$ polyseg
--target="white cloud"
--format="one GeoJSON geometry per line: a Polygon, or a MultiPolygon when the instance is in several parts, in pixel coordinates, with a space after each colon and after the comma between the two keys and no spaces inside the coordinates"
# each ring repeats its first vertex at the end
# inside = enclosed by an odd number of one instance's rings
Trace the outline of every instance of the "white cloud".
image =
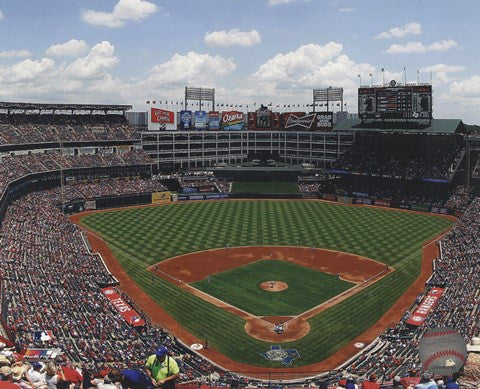
{"type": "Polygon", "coordinates": [[[40,60],[34,60],[28,59],[9,67],[0,67],[0,84],[8,84],[23,83],[38,80],[45,74],[52,70],[56,62],[48,58],[43,58],[40,60]]]}
{"type": "Polygon", "coordinates": [[[286,4],[296,1],[294,0],[268,0],[267,4],[270,6],[274,6],[279,5],[286,4]]]}
{"type": "Polygon", "coordinates": [[[60,44],[56,44],[51,46],[46,50],[45,54],[49,56],[58,57],[63,57],[67,56],[72,57],[78,57],[84,54],[88,51],[88,46],[85,41],[76,39],[72,39],[67,42],[60,44]]]}
{"type": "MultiPolygon", "coordinates": [[[[271,6],[275,6],[280,5],[287,4],[299,1],[301,0],[267,0],[267,5],[271,6]]],[[[309,0],[302,0],[305,2],[311,1],[309,0]]]]}
{"type": "Polygon", "coordinates": [[[311,101],[311,90],[315,88],[324,88],[330,86],[344,88],[345,100],[349,105],[350,111],[356,104],[355,98],[358,85],[357,74],[362,74],[366,77],[371,73],[375,73],[375,67],[369,64],[356,63],[344,53],[342,44],[335,42],[330,42],[324,45],[310,44],[302,45],[296,50],[284,54],[280,53],[270,59],[260,66],[256,72],[249,78],[242,89],[233,93],[245,96],[251,99],[266,99],[263,101],[275,101],[285,103],[306,102],[311,101]]]}
{"type": "Polygon", "coordinates": [[[135,21],[141,21],[158,10],[158,7],[154,4],[145,0],[119,0],[112,12],[108,12],[89,10],[85,10],[81,12],[81,16],[84,21],[89,24],[113,28],[122,27],[126,21],[132,20],[135,21]]]}
{"type": "Polygon", "coordinates": [[[429,66],[421,68],[420,71],[429,72],[434,72],[432,73],[438,72],[451,73],[460,72],[466,69],[462,66],[454,65],[436,64],[436,65],[429,66]]]}
{"type": "Polygon", "coordinates": [[[448,39],[435,42],[429,45],[425,45],[420,42],[409,42],[403,45],[401,44],[393,44],[387,49],[386,53],[391,54],[402,54],[421,53],[437,51],[446,51],[459,45],[453,39],[448,39]]]}
{"type": "Polygon", "coordinates": [[[173,87],[182,85],[193,84],[209,85],[214,86],[217,80],[236,69],[236,65],[232,58],[227,59],[218,55],[214,56],[207,54],[201,54],[194,52],[189,52],[185,55],[175,54],[167,62],[157,65],[152,69],[147,84],[151,86],[173,87]]]}
{"type": "Polygon", "coordinates": [[[246,46],[252,46],[260,43],[261,39],[260,33],[256,30],[246,31],[240,31],[237,27],[228,31],[215,31],[205,34],[204,40],[207,45],[214,46],[227,47],[235,45],[246,46]]]}
{"type": "Polygon", "coordinates": [[[97,44],[91,48],[87,56],[80,58],[76,60],[66,68],[67,73],[73,78],[80,79],[93,79],[102,78],[106,71],[118,63],[118,59],[115,55],[115,47],[107,41],[102,42],[97,44]]]}
{"type": "Polygon", "coordinates": [[[4,15],[2,11],[0,9],[0,20],[3,20],[4,19],[4,15]]]}
{"type": "Polygon", "coordinates": [[[355,11],[355,8],[340,8],[339,7],[338,12],[344,13],[347,13],[355,11]]]}
{"type": "Polygon", "coordinates": [[[412,22],[408,23],[401,27],[396,27],[392,28],[387,31],[382,32],[375,37],[375,39],[383,39],[402,38],[408,35],[420,35],[422,31],[422,27],[420,23],[412,22]]]}
{"type": "Polygon", "coordinates": [[[15,58],[28,57],[32,55],[30,51],[26,50],[7,50],[9,51],[4,51],[0,52],[0,58],[15,58]]]}

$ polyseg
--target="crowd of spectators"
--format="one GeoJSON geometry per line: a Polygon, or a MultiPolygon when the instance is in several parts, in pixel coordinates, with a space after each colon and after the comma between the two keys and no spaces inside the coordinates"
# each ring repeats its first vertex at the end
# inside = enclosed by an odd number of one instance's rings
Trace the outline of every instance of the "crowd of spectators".
{"type": "Polygon", "coordinates": [[[57,142],[67,142],[121,140],[127,140],[138,139],[137,132],[127,121],[123,115],[86,115],[46,114],[12,115],[0,114],[0,145],[12,145],[57,142]]]}
{"type": "MultiPolygon", "coordinates": [[[[188,351],[163,329],[152,324],[143,313],[126,295],[122,295],[123,299],[133,306],[148,325],[139,329],[131,327],[118,313],[100,290],[102,286],[114,284],[115,280],[97,255],[90,252],[79,229],[54,206],[60,199],[60,188],[31,193],[11,203],[6,212],[0,231],[0,266],[2,270],[2,317],[5,329],[13,341],[20,356],[27,348],[44,347],[62,350],[62,355],[57,357],[57,362],[77,362],[86,370],[97,372],[104,370],[106,365],[110,368],[142,367],[146,357],[160,345],[168,347],[181,364],[181,380],[192,380],[216,370],[211,364],[188,351]],[[34,331],[51,331],[52,337],[47,340],[35,338],[34,331]]],[[[106,194],[106,188],[113,188],[109,195],[117,195],[123,182],[110,180],[96,183],[69,185],[67,195],[76,197],[86,191],[89,196],[99,197],[106,194]]],[[[140,191],[150,188],[158,189],[159,182],[136,180],[131,181],[130,189],[136,188],[140,191]]]]}
{"type": "Polygon", "coordinates": [[[467,190],[465,185],[454,186],[449,190],[442,187],[434,187],[440,184],[411,183],[405,182],[397,183],[389,179],[382,179],[378,178],[374,180],[356,180],[332,179],[321,182],[319,186],[319,192],[329,194],[387,200],[399,204],[421,204],[433,207],[440,207],[449,208],[461,213],[468,205],[472,197],[471,190],[467,190]]]}
{"type": "Polygon", "coordinates": [[[479,313],[480,297],[480,198],[475,198],[461,218],[441,241],[441,255],[436,261],[433,275],[427,284],[424,293],[418,296],[416,303],[411,310],[407,311],[399,323],[383,333],[374,348],[367,351],[349,366],[348,371],[360,375],[366,375],[374,373],[391,378],[396,375],[404,376],[413,370],[413,375],[420,376],[421,365],[418,356],[418,347],[420,339],[429,328],[444,327],[451,327],[458,331],[467,342],[480,333],[480,317],[479,313]],[[434,309],[420,327],[409,326],[406,322],[410,313],[422,300],[430,288],[436,286],[444,287],[444,292],[434,309]]]}
{"type": "Polygon", "coordinates": [[[450,179],[453,172],[452,166],[456,166],[465,152],[458,147],[448,147],[430,145],[430,147],[424,147],[419,150],[408,147],[388,147],[382,144],[373,145],[366,143],[356,143],[349,152],[343,155],[335,165],[335,168],[345,170],[351,173],[389,177],[393,177],[411,179],[420,179],[424,178],[433,179],[441,179],[446,180],[450,179]]]}
{"type": "Polygon", "coordinates": [[[139,177],[129,177],[131,178],[106,179],[88,180],[64,186],[64,197],[65,201],[70,201],[79,198],[90,199],[107,196],[114,196],[130,194],[144,193],[148,193],[165,191],[168,189],[159,180],[145,180],[139,177]]]}
{"type": "Polygon", "coordinates": [[[38,173],[56,170],[72,168],[106,167],[117,166],[143,165],[153,163],[148,155],[141,150],[136,150],[119,153],[103,152],[101,151],[95,154],[67,155],[57,150],[52,150],[46,152],[26,154],[8,155],[2,157],[0,165],[0,193],[3,193],[8,183],[15,180],[32,173],[38,173]]]}

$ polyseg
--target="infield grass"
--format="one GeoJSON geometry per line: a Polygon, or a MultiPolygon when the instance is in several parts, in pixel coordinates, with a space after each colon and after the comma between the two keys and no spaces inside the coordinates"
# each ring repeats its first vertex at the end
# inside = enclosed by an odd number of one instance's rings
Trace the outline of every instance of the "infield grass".
{"type": "Polygon", "coordinates": [[[310,333],[302,339],[282,344],[283,348],[296,348],[302,356],[293,362],[292,366],[308,365],[325,359],[375,323],[404,292],[420,273],[422,243],[453,225],[450,220],[436,216],[411,213],[367,207],[357,207],[314,201],[227,201],[177,204],[95,213],[82,218],[81,223],[103,237],[121,264],[133,279],[186,329],[202,339],[208,339],[211,345],[230,358],[248,364],[280,368],[281,363],[268,361],[259,355],[269,349],[271,344],[250,337],[244,330],[244,320],[193,295],[160,278],[151,279],[151,274],[145,268],[166,258],[190,252],[229,246],[267,245],[312,246],[347,252],[372,258],[394,267],[396,271],[367,288],[310,319],[310,333]]]}
{"type": "Polygon", "coordinates": [[[215,297],[254,315],[259,316],[295,316],[314,307],[356,285],[339,279],[336,276],[280,260],[261,260],[213,275],[209,278],[193,283],[193,286],[215,297]],[[271,280],[282,281],[288,284],[287,290],[276,292],[261,289],[260,283],[271,280]]]}
{"type": "Polygon", "coordinates": [[[300,193],[298,183],[294,182],[273,182],[233,182],[232,189],[232,193],[266,193],[270,194],[277,193],[300,193]]]}

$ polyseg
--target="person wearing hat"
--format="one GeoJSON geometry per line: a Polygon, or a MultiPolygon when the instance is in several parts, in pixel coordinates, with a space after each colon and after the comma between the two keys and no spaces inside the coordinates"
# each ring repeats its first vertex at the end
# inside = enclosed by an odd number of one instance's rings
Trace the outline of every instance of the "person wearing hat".
{"type": "Polygon", "coordinates": [[[427,371],[425,372],[424,372],[421,378],[419,383],[415,385],[415,389],[438,389],[438,387],[436,383],[432,378],[432,374],[427,371]]]}
{"type": "Polygon", "coordinates": [[[43,367],[41,363],[37,362],[33,362],[32,365],[31,369],[27,372],[27,374],[30,380],[35,388],[40,387],[46,385],[45,375],[41,373],[41,371],[43,367]]]}
{"type": "Polygon", "coordinates": [[[174,358],[169,356],[167,348],[162,346],[158,348],[154,354],[148,357],[145,366],[147,375],[154,386],[160,386],[164,389],[171,389],[175,387],[175,381],[179,374],[179,370],[178,365],[174,358]]]}
{"type": "Polygon", "coordinates": [[[451,376],[447,378],[445,388],[448,389],[459,389],[459,386],[454,377],[451,376]]]}
{"type": "Polygon", "coordinates": [[[397,375],[393,379],[392,385],[392,389],[403,389],[404,387],[401,382],[401,377],[397,375]]]}

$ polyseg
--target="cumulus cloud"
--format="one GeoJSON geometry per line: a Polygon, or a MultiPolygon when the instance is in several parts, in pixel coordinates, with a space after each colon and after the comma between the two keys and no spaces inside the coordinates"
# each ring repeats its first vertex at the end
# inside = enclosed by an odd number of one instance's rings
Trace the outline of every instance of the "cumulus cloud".
{"type": "Polygon", "coordinates": [[[446,51],[450,49],[458,46],[457,42],[451,39],[434,42],[430,45],[426,45],[420,42],[409,42],[403,45],[401,44],[393,44],[387,49],[386,53],[391,54],[402,54],[421,53],[439,51],[446,51]]]}
{"type": "Polygon", "coordinates": [[[422,31],[422,27],[420,23],[412,22],[408,23],[401,27],[394,27],[375,36],[375,39],[383,39],[402,38],[408,35],[420,35],[422,31]]]}
{"type": "Polygon", "coordinates": [[[357,74],[363,74],[367,75],[375,72],[375,68],[369,64],[357,63],[343,53],[343,45],[336,42],[330,42],[324,45],[312,44],[301,45],[297,50],[286,53],[281,53],[271,58],[261,65],[255,73],[250,77],[243,90],[237,92],[241,94],[247,94],[252,98],[260,98],[265,95],[265,99],[287,102],[311,101],[311,90],[315,88],[322,88],[330,86],[344,88],[346,100],[352,107],[356,104],[354,98],[358,84],[357,74]]]}
{"type": "Polygon", "coordinates": [[[104,74],[104,72],[118,63],[118,59],[115,55],[115,48],[109,41],[104,41],[97,44],[91,48],[86,57],[79,58],[69,65],[66,70],[73,78],[84,79],[94,79],[101,78],[104,74]]]}
{"type": "Polygon", "coordinates": [[[7,50],[9,51],[4,51],[0,52],[0,58],[16,58],[27,57],[31,56],[31,52],[27,50],[7,50]]]}
{"type": "Polygon", "coordinates": [[[151,71],[148,81],[148,85],[175,87],[175,86],[191,84],[214,85],[218,79],[230,73],[236,69],[236,65],[232,58],[227,58],[218,55],[214,56],[207,54],[201,54],[194,52],[189,52],[185,55],[175,54],[166,62],[155,66],[151,71]]]}
{"type": "Polygon", "coordinates": [[[51,46],[47,49],[45,53],[47,56],[60,57],[78,57],[85,54],[88,50],[88,46],[85,41],[76,39],[72,39],[62,44],[56,44],[51,46]]]}
{"type": "Polygon", "coordinates": [[[340,8],[339,7],[338,12],[345,13],[353,12],[356,9],[354,8],[340,8]]]}
{"type": "Polygon", "coordinates": [[[4,15],[2,11],[0,9],[0,21],[4,19],[4,15]]]}
{"type": "Polygon", "coordinates": [[[54,60],[47,58],[43,58],[40,60],[34,60],[28,59],[21,61],[21,62],[9,67],[0,67],[0,83],[10,84],[19,83],[23,83],[36,80],[42,78],[42,76],[52,70],[55,64],[54,60]]]}
{"type": "Polygon", "coordinates": [[[122,27],[128,20],[141,21],[158,10],[158,7],[154,4],[145,0],[119,0],[112,12],[107,12],[91,10],[85,10],[81,12],[81,16],[82,20],[89,24],[113,28],[122,27]]]}
{"type": "Polygon", "coordinates": [[[236,45],[243,46],[252,46],[260,43],[261,39],[260,33],[256,30],[246,31],[240,31],[237,27],[228,31],[223,30],[221,31],[215,31],[205,34],[204,40],[207,45],[214,46],[227,47],[236,45]]]}

